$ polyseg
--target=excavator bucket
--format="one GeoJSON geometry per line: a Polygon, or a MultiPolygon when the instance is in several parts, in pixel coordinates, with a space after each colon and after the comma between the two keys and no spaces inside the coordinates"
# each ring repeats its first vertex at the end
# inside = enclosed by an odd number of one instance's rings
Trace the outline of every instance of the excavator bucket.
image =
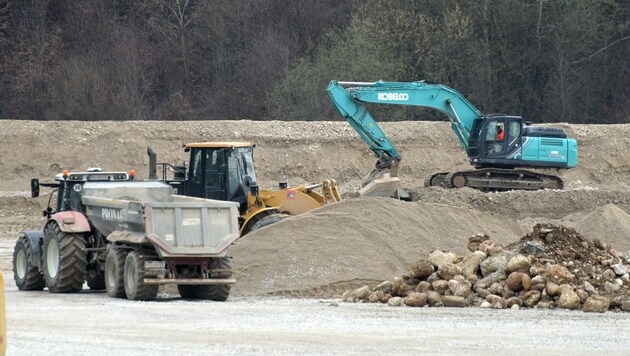
{"type": "Polygon", "coordinates": [[[398,191],[400,187],[400,178],[396,177],[391,177],[389,173],[382,174],[382,178],[373,179],[359,191],[360,196],[371,197],[390,197],[395,196],[398,191]]]}

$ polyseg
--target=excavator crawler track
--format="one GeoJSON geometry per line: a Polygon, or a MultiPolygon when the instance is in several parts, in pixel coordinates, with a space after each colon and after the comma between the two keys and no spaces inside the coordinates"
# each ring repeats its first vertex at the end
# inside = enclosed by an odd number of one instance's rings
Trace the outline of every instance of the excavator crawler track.
{"type": "Polygon", "coordinates": [[[530,190],[551,189],[563,189],[563,183],[562,179],[556,176],[538,173],[525,170],[504,169],[490,168],[485,168],[476,170],[452,172],[448,173],[443,172],[432,175],[425,180],[425,186],[440,186],[446,188],[457,188],[468,187],[484,191],[530,190]]]}

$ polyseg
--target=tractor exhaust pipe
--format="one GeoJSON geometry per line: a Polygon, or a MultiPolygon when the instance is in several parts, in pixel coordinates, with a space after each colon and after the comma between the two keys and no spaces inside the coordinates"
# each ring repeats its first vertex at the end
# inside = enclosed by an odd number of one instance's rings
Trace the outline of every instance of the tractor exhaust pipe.
{"type": "Polygon", "coordinates": [[[153,149],[149,146],[147,146],[147,153],[149,157],[149,173],[148,180],[156,180],[158,179],[157,174],[157,155],[153,149]]]}

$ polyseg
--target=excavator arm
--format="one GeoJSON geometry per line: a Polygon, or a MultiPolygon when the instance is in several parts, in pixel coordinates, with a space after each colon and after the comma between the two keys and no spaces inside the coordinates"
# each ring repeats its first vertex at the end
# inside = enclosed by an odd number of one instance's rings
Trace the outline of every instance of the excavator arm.
{"type": "Polygon", "coordinates": [[[334,105],[340,113],[356,130],[379,159],[384,155],[390,156],[393,160],[400,161],[401,157],[387,137],[364,107],[363,103],[375,103],[429,107],[445,113],[451,122],[451,126],[463,148],[467,150],[470,135],[475,119],[484,117],[472,104],[457,91],[444,85],[427,83],[423,81],[406,83],[396,82],[340,82],[332,80],[327,89],[334,105]]]}

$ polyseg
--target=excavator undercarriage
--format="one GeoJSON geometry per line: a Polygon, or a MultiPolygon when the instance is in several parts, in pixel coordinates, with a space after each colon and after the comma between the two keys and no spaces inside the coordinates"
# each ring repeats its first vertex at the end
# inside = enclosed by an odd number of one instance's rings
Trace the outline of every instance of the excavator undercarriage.
{"type": "Polygon", "coordinates": [[[431,175],[425,181],[425,187],[438,186],[446,188],[457,188],[468,187],[484,191],[532,190],[549,189],[563,189],[563,182],[561,178],[553,175],[543,174],[525,170],[493,168],[484,168],[469,171],[447,172],[442,172],[431,175]]]}

